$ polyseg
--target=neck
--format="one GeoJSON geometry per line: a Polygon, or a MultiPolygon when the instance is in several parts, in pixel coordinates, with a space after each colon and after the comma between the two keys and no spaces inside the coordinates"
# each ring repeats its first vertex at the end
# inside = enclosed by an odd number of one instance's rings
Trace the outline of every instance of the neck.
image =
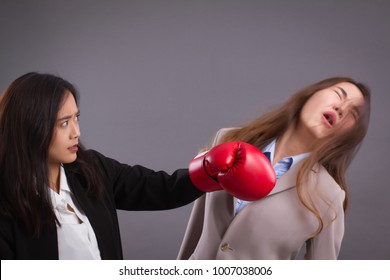
{"type": "Polygon", "coordinates": [[[51,164],[53,165],[49,165],[49,187],[55,191],[55,192],[59,193],[60,187],[59,180],[60,182],[60,165],[58,164],[51,164]]]}
{"type": "Polygon", "coordinates": [[[304,134],[298,127],[292,126],[277,140],[275,147],[274,161],[275,163],[281,160],[282,158],[296,155],[310,151],[310,147],[313,140],[312,136],[304,134]]]}

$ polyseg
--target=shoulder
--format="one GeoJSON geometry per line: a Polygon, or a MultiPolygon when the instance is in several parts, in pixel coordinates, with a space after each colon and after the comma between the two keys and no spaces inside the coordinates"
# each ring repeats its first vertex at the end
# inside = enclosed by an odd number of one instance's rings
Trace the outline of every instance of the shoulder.
{"type": "Polygon", "coordinates": [[[80,168],[81,162],[88,164],[96,164],[101,165],[107,162],[112,160],[101,153],[97,151],[92,149],[88,149],[83,151],[78,154],[78,158],[75,162],[68,164],[64,164],[67,168],[68,169],[76,170],[80,168]]]}
{"type": "Polygon", "coordinates": [[[341,187],[329,173],[326,168],[319,164],[318,164],[312,168],[312,178],[310,179],[312,183],[311,185],[315,193],[324,198],[331,204],[342,204],[345,198],[345,191],[341,187]]]}
{"type": "Polygon", "coordinates": [[[231,127],[227,128],[222,128],[217,131],[214,137],[212,145],[214,146],[220,143],[222,138],[229,132],[235,130],[239,128],[237,127],[231,127]]]}
{"type": "Polygon", "coordinates": [[[105,162],[107,160],[112,160],[110,159],[101,153],[97,151],[92,149],[89,149],[85,151],[85,155],[91,160],[95,161],[96,162],[105,162]]]}
{"type": "Polygon", "coordinates": [[[101,153],[93,149],[86,149],[88,150],[84,150],[83,153],[86,156],[91,159],[105,158],[105,156],[101,153]]]}
{"type": "Polygon", "coordinates": [[[336,189],[341,189],[341,188],[337,182],[335,180],[329,173],[326,169],[325,167],[320,164],[316,164],[312,169],[313,173],[319,178],[317,179],[323,182],[326,182],[326,184],[330,185],[336,189]]]}
{"type": "Polygon", "coordinates": [[[101,153],[92,149],[84,150],[78,153],[78,157],[76,161],[72,163],[62,165],[66,172],[67,176],[72,176],[71,174],[82,177],[87,176],[87,177],[93,174],[99,173],[102,175],[110,172],[116,166],[120,164],[114,160],[107,157],[101,153]]]}

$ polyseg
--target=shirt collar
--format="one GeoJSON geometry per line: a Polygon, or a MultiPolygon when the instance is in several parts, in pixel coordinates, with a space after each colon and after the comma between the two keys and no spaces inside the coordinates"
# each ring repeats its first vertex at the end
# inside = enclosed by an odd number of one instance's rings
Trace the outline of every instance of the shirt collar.
{"type": "Polygon", "coordinates": [[[69,192],[71,193],[71,191],[68,184],[67,179],[65,172],[65,171],[62,165],[60,167],[60,191],[69,192]]]}
{"type": "MultiPolygon", "coordinates": [[[[269,158],[272,164],[274,156],[276,142],[276,138],[275,137],[263,150],[263,152],[269,152],[270,156],[271,157],[269,158]]],[[[311,154],[308,152],[304,153],[303,153],[289,157],[286,158],[292,158],[292,163],[290,168],[302,160],[308,157],[311,154]]]]}
{"type": "Polygon", "coordinates": [[[48,188],[50,189],[51,199],[54,207],[55,209],[57,205],[60,205],[64,203],[64,200],[67,194],[71,193],[71,191],[67,182],[65,171],[62,165],[60,167],[60,192],[58,193],[53,190],[54,189],[48,188]]]}

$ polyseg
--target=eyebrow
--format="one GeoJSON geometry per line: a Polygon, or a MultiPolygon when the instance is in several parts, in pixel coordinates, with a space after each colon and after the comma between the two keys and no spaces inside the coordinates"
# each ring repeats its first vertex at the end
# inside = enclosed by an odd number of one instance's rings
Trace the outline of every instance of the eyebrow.
{"type": "Polygon", "coordinates": [[[345,99],[346,97],[347,99],[348,95],[347,93],[343,88],[339,87],[336,87],[339,89],[340,89],[345,99]]]}
{"type": "MultiPolygon", "coordinates": [[[[67,116],[62,117],[56,120],[59,121],[66,120],[71,118],[73,115],[65,115],[67,116]]],[[[74,115],[79,115],[80,113],[80,111],[77,111],[74,115]]]]}

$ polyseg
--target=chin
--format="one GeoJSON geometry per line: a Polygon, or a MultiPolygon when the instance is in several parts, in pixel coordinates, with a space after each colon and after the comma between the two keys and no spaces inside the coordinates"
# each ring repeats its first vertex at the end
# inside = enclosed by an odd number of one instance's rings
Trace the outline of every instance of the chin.
{"type": "Polygon", "coordinates": [[[67,164],[75,162],[77,158],[77,156],[71,158],[69,158],[63,161],[63,163],[67,164]]]}
{"type": "Polygon", "coordinates": [[[315,130],[317,131],[313,131],[312,134],[314,139],[317,140],[327,137],[330,134],[329,131],[321,130],[315,130]]]}

